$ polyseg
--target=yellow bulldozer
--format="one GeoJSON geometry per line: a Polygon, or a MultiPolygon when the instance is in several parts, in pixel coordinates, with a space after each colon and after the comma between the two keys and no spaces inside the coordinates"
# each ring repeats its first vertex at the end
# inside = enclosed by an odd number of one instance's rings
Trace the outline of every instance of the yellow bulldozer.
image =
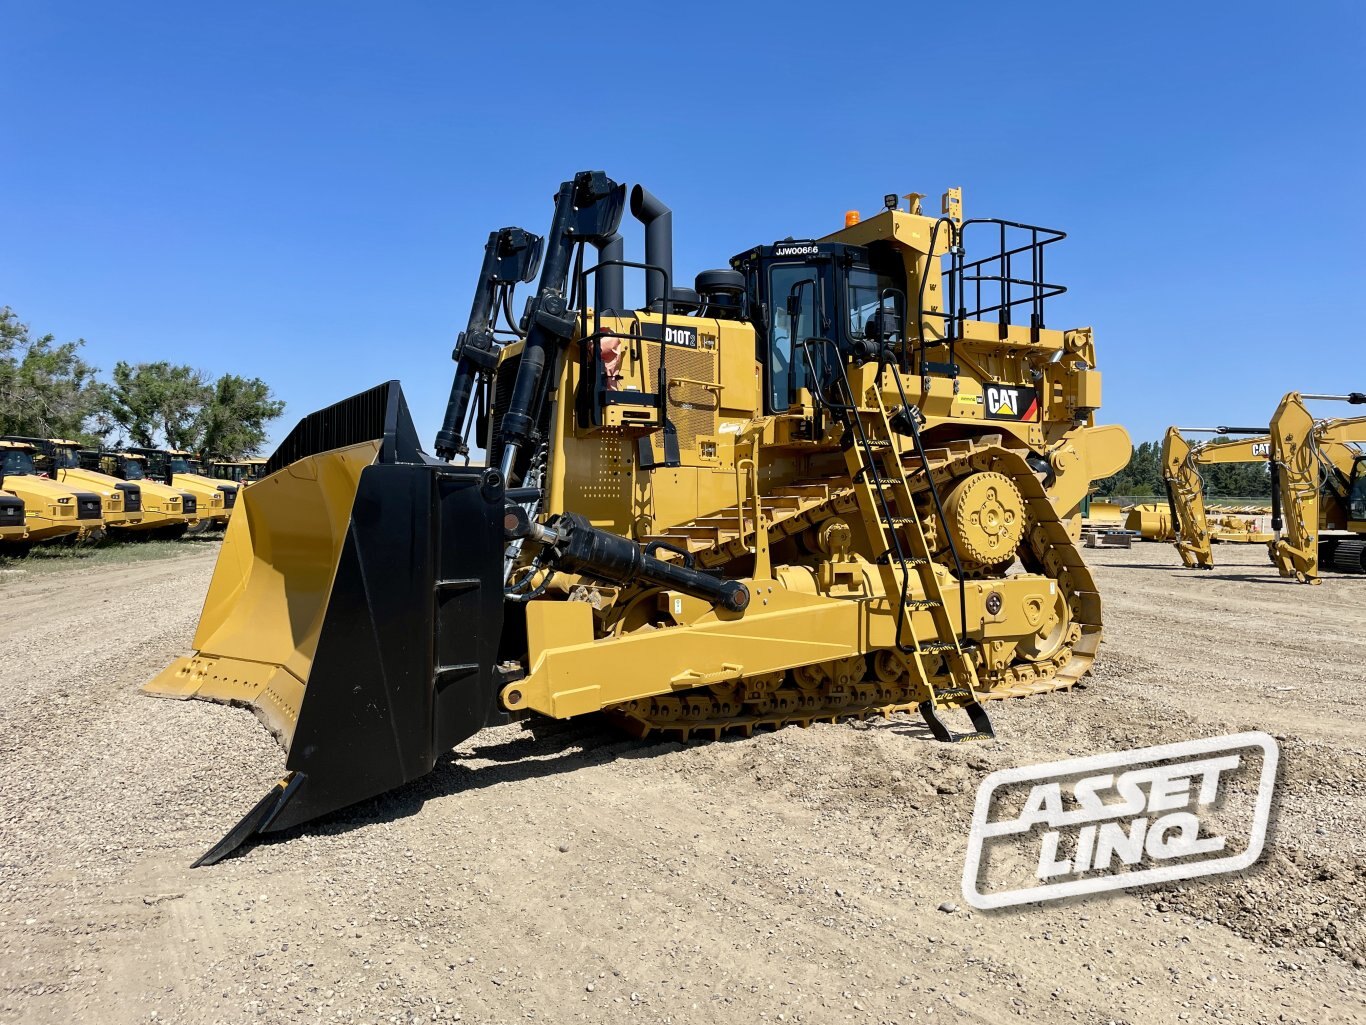
{"type": "Polygon", "coordinates": [[[23,502],[26,537],[11,543],[26,546],[32,543],[59,540],[96,540],[104,534],[101,495],[86,488],[60,483],[38,469],[35,463],[36,447],[27,441],[0,440],[0,487],[23,502]]]}
{"type": "Polygon", "coordinates": [[[916,709],[937,740],[982,740],[994,734],[984,701],[1073,688],[1090,669],[1101,641],[1101,598],[1074,539],[1088,486],[1124,467],[1131,447],[1123,427],[1095,424],[1102,384],[1091,330],[1046,327],[1045,303],[1066,289],[1043,278],[1044,253],[1064,232],[995,218],[963,218],[960,192],[949,190],[936,217],[890,194],[879,212],[827,235],[755,245],[685,288],[673,286],[671,210],[640,185],[630,191],[629,210],[644,226],[644,260],[626,260],[620,228],[628,188],[592,170],[561,183],[547,236],[511,226],[489,234],[468,325],[455,346],[456,373],[434,457],[424,453],[397,382],[389,382],[304,418],[266,462],[262,478],[240,493],[193,642],[194,649],[145,685],[152,694],[250,705],[287,748],[287,774],[198,864],[212,863],[246,842],[382,793],[431,771],[438,756],[485,726],[538,715],[561,718],[604,712],[631,731],[693,738],[916,709]],[[625,303],[624,271],[643,274],[644,302],[625,303]],[[538,281],[519,319],[511,314],[516,286],[538,281]]]}
{"type": "Polygon", "coordinates": [[[1366,573],[1366,456],[1359,445],[1366,440],[1366,417],[1316,420],[1306,406],[1306,401],[1340,401],[1355,405],[1366,404],[1366,394],[1358,392],[1341,395],[1289,393],[1280,402],[1270,424],[1270,450],[1273,490],[1271,557],[1281,576],[1308,583],[1320,584],[1320,570],[1357,574],[1366,573]]]}
{"type": "Polygon", "coordinates": [[[1257,529],[1257,522],[1230,514],[1210,519],[1200,467],[1209,465],[1264,462],[1270,459],[1270,435],[1261,429],[1228,427],[1199,428],[1171,426],[1164,436],[1161,461],[1168,501],[1170,537],[1186,568],[1213,569],[1212,542],[1269,543],[1274,535],[1257,529]],[[1184,434],[1214,433],[1220,438],[1192,445],[1184,434]],[[1235,441],[1223,440],[1232,435],[1251,435],[1235,441]]]}

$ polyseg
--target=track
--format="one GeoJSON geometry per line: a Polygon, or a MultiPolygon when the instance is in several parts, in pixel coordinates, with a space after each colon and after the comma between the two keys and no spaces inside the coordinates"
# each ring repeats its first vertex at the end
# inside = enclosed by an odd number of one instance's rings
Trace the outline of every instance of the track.
{"type": "MultiPolygon", "coordinates": [[[[992,471],[1010,476],[1025,502],[1030,524],[1019,555],[1025,570],[1056,581],[1063,601],[1044,635],[1030,641],[1031,650],[1000,666],[991,666],[978,648],[978,700],[995,700],[1072,689],[1090,669],[1101,638],[1100,600],[1089,569],[1039,481],[1020,455],[1002,446],[998,435],[927,450],[927,466],[911,454],[903,457],[915,495],[927,495],[932,484],[943,493],[969,474],[992,471]]],[[[731,730],[750,736],[757,730],[910,712],[929,696],[926,682],[910,678],[906,666],[889,652],[872,652],[815,666],[624,703],[609,710],[623,727],[640,737],[656,731],[685,738],[701,735],[716,738],[731,730]]],[[[766,516],[771,516],[770,545],[813,530],[829,516],[857,514],[855,488],[806,481],[776,489],[762,501],[766,516]]],[[[698,566],[721,567],[753,550],[755,523],[736,507],[675,528],[652,538],[687,547],[698,566]]],[[[639,600],[647,592],[628,590],[617,599],[621,607],[639,600]]],[[[932,677],[937,689],[948,677],[942,668],[932,677]]],[[[946,547],[936,556],[949,566],[946,547]]]]}

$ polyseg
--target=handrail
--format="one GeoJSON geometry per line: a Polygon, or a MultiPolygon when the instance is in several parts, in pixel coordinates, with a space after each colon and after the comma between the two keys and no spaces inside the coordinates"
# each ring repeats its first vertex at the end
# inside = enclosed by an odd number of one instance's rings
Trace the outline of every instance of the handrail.
{"type": "Polygon", "coordinates": [[[1066,286],[1045,280],[1044,247],[1067,237],[1065,231],[994,218],[974,218],[958,224],[943,216],[934,221],[927,260],[934,259],[939,230],[944,223],[949,226],[949,244],[946,253],[950,266],[944,271],[943,308],[938,311],[926,309],[925,290],[928,272],[920,278],[917,330],[922,351],[922,373],[931,368],[923,359],[923,349],[932,344],[950,346],[950,364],[954,364],[953,344],[964,336],[964,322],[994,315],[1003,339],[1011,325],[1011,311],[1024,305],[1030,308],[1029,328],[1035,340],[1044,325],[1044,300],[1066,293],[1066,286]],[[966,228],[977,225],[995,225],[999,244],[993,253],[970,261],[965,259],[966,228]],[[925,319],[931,315],[944,319],[943,337],[931,343],[925,337],[925,319]],[[1008,231],[1028,231],[1028,240],[1012,246],[1008,231]],[[983,285],[996,285],[996,302],[983,298],[983,285]],[[1016,259],[1028,253],[1029,273],[1015,268],[1016,259]],[[968,306],[967,291],[970,284],[973,290],[973,306],[968,306]],[[1026,292],[1017,298],[1017,290],[1026,292]]]}

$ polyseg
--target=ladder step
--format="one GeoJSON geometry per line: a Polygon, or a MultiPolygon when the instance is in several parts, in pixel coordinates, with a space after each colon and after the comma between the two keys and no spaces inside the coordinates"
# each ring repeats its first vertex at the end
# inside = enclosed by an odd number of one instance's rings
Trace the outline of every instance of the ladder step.
{"type": "Polygon", "coordinates": [[[970,699],[960,706],[967,712],[972,729],[963,733],[955,733],[945,725],[938,715],[933,701],[923,701],[918,706],[919,711],[936,740],[953,743],[994,739],[994,730],[986,712],[978,702],[970,699]]]}
{"type": "Polygon", "coordinates": [[[952,688],[954,689],[940,690],[935,691],[936,701],[971,700],[973,696],[971,691],[965,688],[952,688]]]}
{"type": "MultiPolygon", "coordinates": [[[[928,564],[930,560],[919,556],[908,556],[901,560],[901,564],[908,567],[916,567],[928,564]]],[[[881,565],[890,565],[897,560],[889,549],[875,560],[876,564],[881,565]]]]}
{"type": "Polygon", "coordinates": [[[920,642],[918,646],[921,653],[929,654],[946,652],[955,650],[955,646],[954,642],[938,641],[920,642]]]}
{"type": "Polygon", "coordinates": [[[905,607],[913,611],[919,611],[942,607],[941,602],[933,599],[907,599],[905,602],[905,607]]]}

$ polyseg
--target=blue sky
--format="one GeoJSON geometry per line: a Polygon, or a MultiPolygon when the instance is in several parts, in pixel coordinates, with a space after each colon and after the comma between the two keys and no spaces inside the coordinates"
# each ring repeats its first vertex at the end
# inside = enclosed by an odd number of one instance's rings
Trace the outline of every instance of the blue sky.
{"type": "Polygon", "coordinates": [[[425,443],[431,444],[449,386],[451,345],[465,320],[486,233],[508,223],[544,232],[556,183],[585,167],[644,184],[674,208],[678,281],[756,243],[833,231],[847,208],[876,211],[884,193],[964,188],[966,213],[1058,226],[1070,232],[1048,269],[1071,289],[1050,312],[1050,326],[1094,325],[1105,382],[1104,420],[1127,424],[1136,440],[1156,437],[1169,422],[1263,423],[1284,390],[1366,390],[1361,311],[1366,294],[1366,6],[1354,3],[1214,4],[683,4],[656,15],[647,4],[236,3],[49,3],[0,1],[0,104],[9,154],[0,164],[0,299],[38,330],[87,339],[93,363],[166,359],[266,378],[290,405],[276,439],[302,414],[393,376],[402,380],[425,443]]]}

